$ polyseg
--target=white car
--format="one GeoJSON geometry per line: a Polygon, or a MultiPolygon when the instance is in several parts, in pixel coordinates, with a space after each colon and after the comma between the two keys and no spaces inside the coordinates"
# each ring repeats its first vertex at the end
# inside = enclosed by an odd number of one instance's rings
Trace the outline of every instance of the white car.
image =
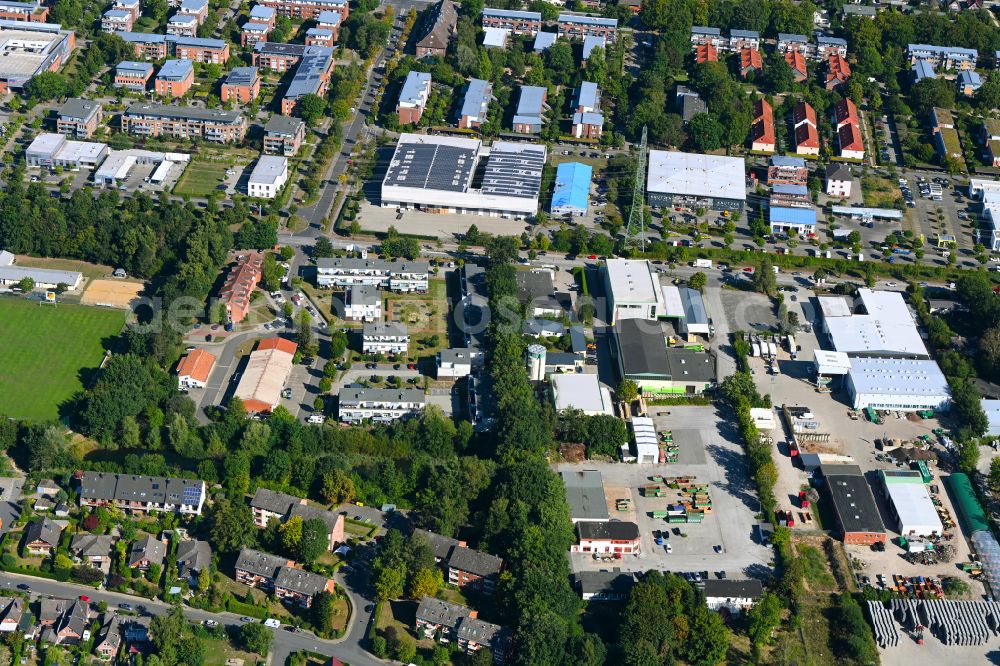
{"type": "Polygon", "coordinates": [[[275,629],[280,628],[280,622],[273,618],[269,618],[263,621],[264,625],[275,629]]]}
{"type": "Polygon", "coordinates": [[[310,414],[306,420],[310,424],[323,424],[326,418],[322,414],[314,413],[315,414],[310,414]]]}

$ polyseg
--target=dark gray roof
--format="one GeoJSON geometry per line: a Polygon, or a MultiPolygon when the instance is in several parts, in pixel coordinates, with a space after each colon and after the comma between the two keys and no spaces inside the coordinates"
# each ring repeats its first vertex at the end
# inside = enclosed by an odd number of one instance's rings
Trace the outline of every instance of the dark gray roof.
{"type": "Polygon", "coordinates": [[[367,270],[374,270],[387,272],[392,274],[407,273],[429,273],[429,263],[425,262],[401,260],[388,261],[380,259],[363,259],[355,257],[331,257],[316,259],[317,268],[323,269],[356,270],[362,271],[367,270]]]}
{"type": "Polygon", "coordinates": [[[550,297],[554,292],[554,286],[552,274],[549,270],[533,270],[529,271],[516,271],[516,279],[520,298],[524,301],[533,301],[539,299],[550,297]]]}
{"type": "Polygon", "coordinates": [[[585,332],[582,326],[571,326],[569,330],[573,354],[584,354],[586,351],[586,337],[585,332]]]}
{"type": "Polygon", "coordinates": [[[85,122],[98,113],[101,107],[100,103],[94,101],[77,98],[69,98],[59,109],[59,116],[63,119],[85,122]]]}
{"type": "Polygon", "coordinates": [[[437,560],[443,560],[447,559],[453,548],[460,547],[461,543],[457,540],[423,529],[414,529],[412,536],[422,538],[426,541],[437,560]]]}
{"type": "Polygon", "coordinates": [[[377,287],[366,285],[353,285],[348,289],[347,298],[347,303],[351,305],[374,305],[379,303],[381,299],[381,292],[377,287]]]}
{"type": "Polygon", "coordinates": [[[417,48],[447,49],[451,38],[456,29],[458,16],[455,3],[450,0],[439,0],[428,12],[424,27],[425,32],[422,38],[416,44],[417,48]]]}
{"type": "Polygon", "coordinates": [[[363,326],[363,338],[373,337],[392,336],[403,337],[408,336],[408,331],[406,325],[399,322],[392,321],[388,322],[365,323],[363,326]]]}
{"type": "Polygon", "coordinates": [[[101,627],[96,645],[107,643],[113,646],[116,651],[120,646],[122,641],[122,634],[120,628],[122,622],[122,618],[113,612],[105,617],[105,622],[101,627]]]}
{"type": "Polygon", "coordinates": [[[129,565],[134,566],[145,559],[151,563],[162,564],[167,554],[167,545],[150,534],[146,534],[144,538],[137,539],[131,546],[129,553],[129,565]]]}
{"type": "Polygon", "coordinates": [[[456,192],[465,192],[470,182],[476,163],[477,148],[433,143],[421,143],[408,141],[398,145],[385,177],[383,186],[394,186],[456,192]]]}
{"type": "Polygon", "coordinates": [[[142,102],[136,102],[129,106],[124,115],[135,117],[178,118],[183,119],[224,124],[237,125],[245,121],[239,111],[229,111],[196,107],[183,107],[175,105],[157,104],[142,102]]]}
{"type": "Polygon", "coordinates": [[[273,115],[267,122],[264,127],[265,132],[270,135],[277,135],[291,137],[295,136],[304,123],[301,119],[288,116],[278,115],[273,115]]]}
{"type": "Polygon", "coordinates": [[[89,604],[80,600],[75,600],[64,613],[56,625],[56,632],[61,631],[64,629],[68,629],[77,635],[82,636],[87,627],[90,614],[89,609],[89,604]]]}
{"type": "Polygon", "coordinates": [[[574,520],[608,520],[609,516],[602,476],[598,470],[568,470],[562,472],[561,476],[566,488],[566,495],[567,501],[571,508],[571,515],[574,520]]]}
{"type": "Polygon", "coordinates": [[[251,85],[258,77],[258,67],[237,67],[232,70],[226,78],[225,83],[229,85],[251,85]]]}
{"type": "Polygon", "coordinates": [[[291,57],[302,57],[305,52],[307,47],[303,44],[299,44],[263,41],[257,41],[254,46],[254,52],[261,54],[290,56],[291,57]]]}
{"type": "Polygon", "coordinates": [[[611,522],[589,521],[582,521],[577,523],[580,539],[598,539],[633,540],[639,538],[639,530],[637,524],[630,522],[611,522]]]}
{"type": "Polygon", "coordinates": [[[448,567],[473,574],[482,577],[494,576],[500,573],[503,562],[501,558],[487,553],[463,547],[454,547],[448,562],[448,567]]]}
{"type": "Polygon", "coordinates": [[[576,353],[562,352],[547,352],[545,360],[547,366],[564,366],[575,365],[579,363],[583,361],[576,353]]]}
{"type": "Polygon", "coordinates": [[[252,508],[257,508],[281,515],[285,515],[289,513],[292,507],[300,502],[300,498],[283,493],[264,488],[258,488],[250,503],[252,508]]]}
{"type": "Polygon", "coordinates": [[[544,319],[539,319],[529,319],[525,320],[522,326],[522,333],[526,335],[538,336],[546,333],[558,335],[562,335],[565,331],[565,327],[561,322],[544,319]]]}
{"type": "Polygon", "coordinates": [[[831,179],[844,181],[852,179],[852,172],[847,164],[834,162],[826,167],[826,177],[829,181],[831,179]]]}
{"type": "Polygon", "coordinates": [[[482,192],[486,194],[524,198],[537,198],[540,192],[542,172],[546,159],[546,148],[542,145],[498,141],[492,145],[483,173],[482,192]]]}
{"type": "Polygon", "coordinates": [[[22,617],[24,610],[24,600],[20,597],[4,597],[0,599],[0,618],[15,623],[19,623],[22,617]]]}
{"type": "Polygon", "coordinates": [[[672,380],[676,382],[691,381],[696,382],[713,382],[716,376],[714,359],[709,353],[681,348],[668,348],[665,351],[672,380]]]}
{"type": "Polygon", "coordinates": [[[318,94],[324,82],[327,71],[332,67],[333,55],[333,49],[328,47],[314,46],[307,46],[284,96],[288,98],[296,99],[308,94],[318,94]]]}
{"type": "Polygon", "coordinates": [[[328,579],[320,575],[302,570],[282,565],[278,570],[274,583],[275,587],[279,587],[310,596],[320,593],[327,587],[328,579]]]}
{"type": "Polygon", "coordinates": [[[763,588],[760,580],[750,579],[743,580],[729,579],[723,580],[707,579],[704,585],[704,590],[706,598],[742,598],[744,597],[754,599],[760,598],[763,594],[763,588]]]}
{"type": "Polygon", "coordinates": [[[318,519],[324,522],[328,529],[333,530],[337,525],[341,518],[339,514],[320,508],[307,505],[296,504],[291,507],[291,516],[296,516],[301,517],[303,521],[315,519],[318,519]]]}
{"type": "Polygon", "coordinates": [[[473,642],[480,645],[489,646],[495,652],[503,652],[500,643],[508,639],[508,632],[504,627],[472,617],[465,617],[460,619],[456,633],[456,637],[460,640],[473,642]]]}
{"type": "Polygon", "coordinates": [[[243,548],[240,553],[235,565],[236,569],[245,571],[252,574],[272,579],[276,577],[279,568],[288,564],[288,559],[249,548],[243,548]]]}
{"type": "Polygon", "coordinates": [[[618,571],[581,571],[575,574],[575,580],[581,594],[609,594],[627,596],[636,582],[635,573],[626,573],[618,571]]]}
{"type": "Polygon", "coordinates": [[[41,520],[35,521],[28,524],[24,530],[24,535],[25,543],[41,543],[46,544],[52,547],[57,547],[59,542],[62,529],[58,524],[46,517],[41,520]]]}
{"type": "Polygon", "coordinates": [[[209,543],[201,540],[185,540],[178,544],[176,556],[179,576],[185,578],[194,573],[199,573],[211,566],[212,552],[209,543]]]}
{"type": "Polygon", "coordinates": [[[871,490],[864,476],[851,474],[831,474],[829,470],[821,467],[839,525],[844,533],[885,533],[885,528],[871,490]]]}
{"type": "Polygon", "coordinates": [[[386,388],[353,388],[343,387],[338,393],[338,401],[341,407],[358,405],[360,403],[369,402],[392,403],[425,403],[425,395],[423,389],[405,388],[396,389],[386,388]]]}
{"type": "Polygon", "coordinates": [[[471,616],[469,608],[430,597],[425,596],[420,601],[416,614],[416,619],[434,624],[452,628],[456,627],[461,619],[471,616]]]}
{"type": "Polygon", "coordinates": [[[70,546],[70,551],[78,556],[82,558],[105,556],[109,555],[113,546],[114,538],[110,535],[77,534],[73,537],[70,546]]]}
{"type": "Polygon", "coordinates": [[[672,374],[670,364],[667,358],[667,347],[664,335],[652,322],[636,319],[627,319],[619,322],[615,329],[624,372],[626,376],[649,376],[669,378],[672,374]]]}

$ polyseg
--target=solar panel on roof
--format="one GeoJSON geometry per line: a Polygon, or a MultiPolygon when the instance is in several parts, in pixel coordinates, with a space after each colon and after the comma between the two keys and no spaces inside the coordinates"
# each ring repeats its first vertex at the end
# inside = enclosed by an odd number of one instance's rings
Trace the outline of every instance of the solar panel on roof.
{"type": "Polygon", "coordinates": [[[197,504],[201,496],[201,487],[192,485],[194,486],[186,486],[183,491],[183,503],[188,504],[197,504]]]}

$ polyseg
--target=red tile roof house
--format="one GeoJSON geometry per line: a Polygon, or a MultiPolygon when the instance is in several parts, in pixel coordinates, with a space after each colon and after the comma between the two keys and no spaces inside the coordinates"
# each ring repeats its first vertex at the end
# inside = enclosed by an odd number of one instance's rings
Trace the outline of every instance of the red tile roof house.
{"type": "Polygon", "coordinates": [[[793,108],[793,125],[795,133],[796,153],[814,155],[819,155],[819,139],[816,125],[817,121],[815,110],[807,103],[801,101],[793,108]]]}
{"type": "Polygon", "coordinates": [[[217,359],[214,355],[202,349],[195,349],[182,358],[177,367],[178,383],[179,389],[198,388],[205,388],[217,359]]]}
{"type": "Polygon", "coordinates": [[[831,54],[828,59],[828,64],[825,82],[825,86],[827,90],[832,90],[846,83],[851,74],[851,69],[847,60],[838,54],[831,54]]]}
{"type": "Polygon", "coordinates": [[[864,146],[859,125],[855,124],[845,124],[837,130],[838,144],[841,158],[864,160],[864,146]]]}
{"type": "Polygon", "coordinates": [[[23,548],[26,553],[33,555],[40,555],[49,556],[58,546],[63,528],[50,519],[46,517],[28,524],[24,529],[23,548]]]}
{"type": "Polygon", "coordinates": [[[263,253],[258,252],[251,252],[238,258],[236,265],[230,272],[219,293],[219,299],[225,306],[229,322],[238,323],[245,318],[250,308],[251,296],[262,278],[263,253]]]}
{"type": "Polygon", "coordinates": [[[752,48],[746,47],[740,50],[740,72],[742,77],[746,78],[751,74],[759,74],[763,69],[762,57],[759,51],[752,48]]]}
{"type": "Polygon", "coordinates": [[[806,61],[802,53],[796,50],[794,51],[787,51],[785,54],[785,59],[792,71],[795,82],[800,83],[805,80],[808,76],[806,61]]]}
{"type": "Polygon", "coordinates": [[[754,105],[754,113],[750,136],[751,150],[755,151],[772,152],[776,151],[775,126],[774,128],[773,110],[770,104],[764,99],[758,99],[754,105]]]}
{"type": "Polygon", "coordinates": [[[712,45],[707,43],[697,44],[695,51],[695,63],[718,62],[718,50],[712,45]]]}

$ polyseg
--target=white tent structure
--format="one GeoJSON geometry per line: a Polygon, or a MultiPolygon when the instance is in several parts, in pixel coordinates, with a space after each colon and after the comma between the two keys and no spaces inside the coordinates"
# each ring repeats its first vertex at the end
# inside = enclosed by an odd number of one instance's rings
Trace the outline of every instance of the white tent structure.
{"type": "Polygon", "coordinates": [[[637,462],[644,464],[652,464],[657,462],[659,457],[659,446],[655,426],[652,418],[644,417],[633,417],[631,422],[636,451],[637,462]]]}

